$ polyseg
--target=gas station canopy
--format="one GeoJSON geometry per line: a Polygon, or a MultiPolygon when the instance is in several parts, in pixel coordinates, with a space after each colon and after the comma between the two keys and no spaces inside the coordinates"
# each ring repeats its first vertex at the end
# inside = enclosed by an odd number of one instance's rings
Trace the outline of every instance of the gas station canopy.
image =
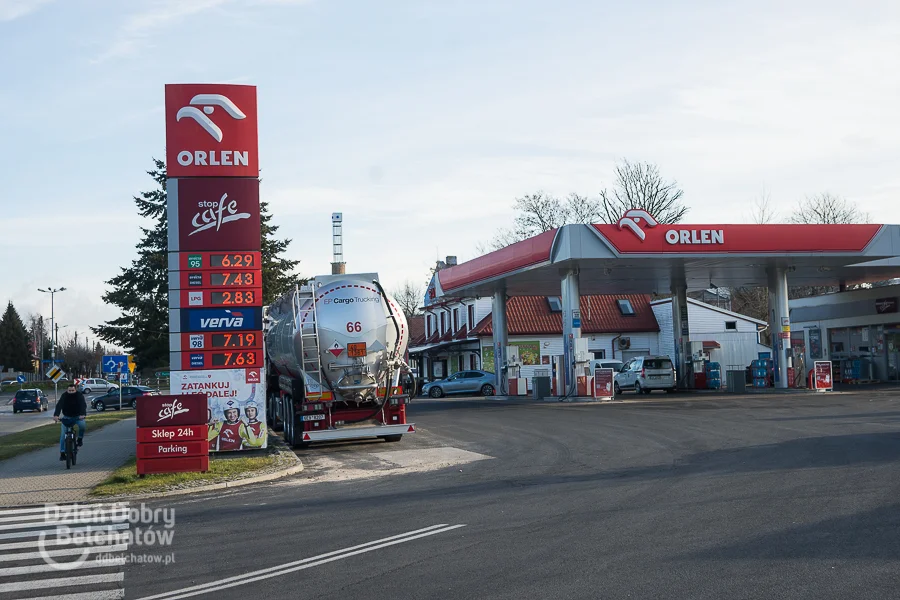
{"type": "Polygon", "coordinates": [[[630,211],[616,224],[569,225],[547,232],[461,264],[441,270],[435,280],[435,296],[490,296],[503,287],[507,295],[559,295],[561,275],[568,270],[578,269],[582,294],[669,293],[673,286],[685,286],[689,290],[717,287],[767,287],[774,269],[784,270],[790,286],[855,284],[900,277],[900,225],[857,224],[813,225],[798,224],[760,225],[661,225],[644,211],[630,211]]]}

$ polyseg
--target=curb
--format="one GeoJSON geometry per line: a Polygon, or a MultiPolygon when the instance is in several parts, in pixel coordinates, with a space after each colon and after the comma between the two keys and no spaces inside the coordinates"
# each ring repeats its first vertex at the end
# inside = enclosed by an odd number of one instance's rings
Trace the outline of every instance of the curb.
{"type": "Polygon", "coordinates": [[[134,500],[169,497],[242,487],[253,484],[266,482],[290,476],[303,471],[305,467],[299,457],[286,445],[281,437],[273,434],[270,428],[269,440],[276,440],[273,445],[278,448],[279,454],[288,454],[293,457],[296,464],[273,472],[251,477],[182,489],[126,495],[103,497],[90,497],[91,502],[112,502],[126,500],[134,500]]]}

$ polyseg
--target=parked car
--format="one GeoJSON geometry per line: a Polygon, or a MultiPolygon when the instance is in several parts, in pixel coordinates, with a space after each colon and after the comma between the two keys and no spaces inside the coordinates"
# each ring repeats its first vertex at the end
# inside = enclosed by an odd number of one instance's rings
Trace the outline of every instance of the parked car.
{"type": "Polygon", "coordinates": [[[83,379],[79,385],[78,390],[85,394],[90,394],[95,392],[100,393],[105,393],[111,389],[118,389],[118,385],[103,379],[97,378],[99,379],[83,379]]]}
{"type": "Polygon", "coordinates": [[[637,393],[649,393],[656,388],[670,393],[674,392],[676,387],[675,368],[669,356],[641,356],[632,359],[622,366],[614,381],[615,393],[619,394],[623,390],[632,389],[637,393]]]}
{"type": "Polygon", "coordinates": [[[103,411],[109,408],[117,410],[123,408],[134,408],[137,398],[146,395],[159,395],[159,393],[146,386],[123,386],[121,393],[121,405],[120,402],[120,394],[118,388],[110,390],[105,394],[91,398],[90,403],[91,407],[97,411],[103,411]]]}
{"type": "Polygon", "coordinates": [[[42,390],[36,389],[23,389],[17,391],[12,401],[13,413],[21,412],[26,410],[33,411],[47,411],[49,407],[49,402],[47,397],[42,390]]]}
{"type": "Polygon", "coordinates": [[[610,368],[617,372],[619,372],[623,366],[623,362],[615,359],[592,359],[590,366],[592,376],[597,368],[610,368]]]}
{"type": "Polygon", "coordinates": [[[2,380],[4,381],[0,381],[0,388],[1,390],[4,386],[8,388],[18,384],[18,380],[2,380]]]}
{"type": "Polygon", "coordinates": [[[425,384],[422,388],[422,393],[433,398],[439,398],[445,395],[454,394],[479,394],[487,396],[495,394],[495,375],[489,372],[477,370],[470,370],[456,373],[447,378],[425,384]]]}

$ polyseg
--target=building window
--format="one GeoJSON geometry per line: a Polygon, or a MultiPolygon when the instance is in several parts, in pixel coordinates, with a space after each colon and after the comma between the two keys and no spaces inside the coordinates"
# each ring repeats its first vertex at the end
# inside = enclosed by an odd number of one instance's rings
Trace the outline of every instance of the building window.
{"type": "Polygon", "coordinates": [[[459,329],[459,309],[454,307],[453,312],[453,329],[454,333],[458,331],[459,329]]]}
{"type": "Polygon", "coordinates": [[[458,357],[458,371],[463,371],[465,370],[464,361],[464,357],[461,353],[458,357]]]}
{"type": "Polygon", "coordinates": [[[476,356],[473,352],[471,355],[470,353],[470,369],[473,370],[477,369],[477,360],[476,356]]]}
{"type": "Polygon", "coordinates": [[[440,331],[442,335],[445,332],[446,328],[446,313],[442,311],[440,314],[440,331]]]}
{"type": "Polygon", "coordinates": [[[562,309],[560,297],[554,297],[552,296],[547,298],[548,303],[549,307],[551,313],[561,313],[562,309]]]}
{"type": "Polygon", "coordinates": [[[598,359],[602,360],[606,358],[605,354],[605,350],[599,350],[597,351],[593,351],[593,355],[594,359],[598,359]]]}
{"type": "Polygon", "coordinates": [[[635,312],[631,303],[629,299],[617,299],[617,305],[620,311],[623,316],[635,316],[635,312]]]}
{"type": "Polygon", "coordinates": [[[427,315],[425,319],[425,328],[426,338],[430,337],[431,326],[431,315],[427,315]]]}
{"type": "Polygon", "coordinates": [[[725,330],[728,331],[737,331],[737,321],[725,321],[725,330]]]}
{"type": "Polygon", "coordinates": [[[476,326],[475,320],[475,305],[468,305],[468,325],[470,332],[476,326]]]}

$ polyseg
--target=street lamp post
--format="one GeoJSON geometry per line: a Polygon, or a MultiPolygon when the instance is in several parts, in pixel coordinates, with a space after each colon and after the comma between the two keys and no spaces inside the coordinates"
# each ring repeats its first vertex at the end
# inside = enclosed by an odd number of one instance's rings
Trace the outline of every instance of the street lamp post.
{"type": "MultiPolygon", "coordinates": [[[[56,364],[56,347],[55,314],[54,299],[55,293],[66,291],[66,287],[55,288],[49,287],[46,289],[38,289],[38,291],[51,294],[51,362],[54,367],[56,364]]],[[[58,398],[58,388],[56,383],[54,383],[55,393],[58,398]]]]}

